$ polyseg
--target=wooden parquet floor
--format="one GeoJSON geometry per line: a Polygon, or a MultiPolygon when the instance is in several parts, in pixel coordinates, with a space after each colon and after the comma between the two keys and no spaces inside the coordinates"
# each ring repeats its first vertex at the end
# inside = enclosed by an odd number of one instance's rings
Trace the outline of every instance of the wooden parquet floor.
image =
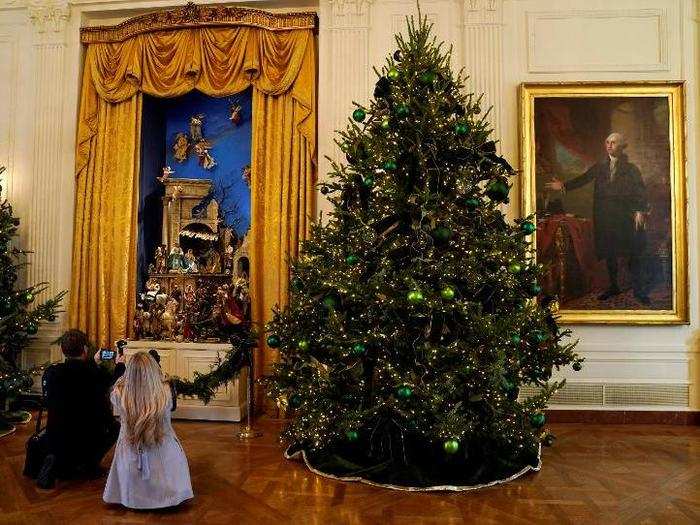
{"type": "Polygon", "coordinates": [[[529,523],[675,524],[700,523],[700,426],[663,426],[558,424],[550,426],[558,437],[555,447],[544,450],[544,469],[510,484],[468,493],[421,493],[399,492],[353,483],[344,483],[317,477],[298,462],[284,460],[277,439],[280,422],[266,419],[258,423],[265,436],[249,444],[236,441],[237,424],[178,421],[175,426],[190,461],[195,499],[175,510],[135,512],[101,502],[104,480],[61,482],[53,490],[41,490],[21,475],[25,440],[32,429],[25,427],[0,442],[0,524],[138,524],[142,523],[265,524],[439,524],[476,523],[482,524],[529,523]]]}

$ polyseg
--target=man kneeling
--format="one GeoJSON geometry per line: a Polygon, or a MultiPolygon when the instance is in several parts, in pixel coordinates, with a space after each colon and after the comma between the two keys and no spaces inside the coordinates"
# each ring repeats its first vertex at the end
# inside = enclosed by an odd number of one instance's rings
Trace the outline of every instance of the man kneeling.
{"type": "Polygon", "coordinates": [[[65,358],[65,362],[52,365],[44,372],[43,381],[44,402],[48,412],[46,432],[47,454],[36,481],[40,488],[52,488],[56,478],[90,477],[98,473],[100,461],[115,442],[119,431],[119,425],[113,416],[109,400],[110,389],[115,380],[124,373],[124,356],[119,356],[113,374],[98,365],[99,351],[95,354],[94,359],[88,356],[88,345],[87,336],[79,330],[69,330],[61,338],[60,345],[65,358]]]}

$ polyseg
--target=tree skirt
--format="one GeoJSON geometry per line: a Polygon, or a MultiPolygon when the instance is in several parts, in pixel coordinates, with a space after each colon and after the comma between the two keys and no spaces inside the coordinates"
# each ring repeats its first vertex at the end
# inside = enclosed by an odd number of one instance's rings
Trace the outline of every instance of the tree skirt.
{"type": "Polygon", "coordinates": [[[8,435],[12,433],[16,430],[15,426],[10,423],[6,420],[1,417],[0,418],[0,438],[8,435]]]}
{"type": "Polygon", "coordinates": [[[501,463],[480,464],[472,459],[466,469],[466,460],[450,462],[451,458],[435,461],[436,457],[430,454],[423,455],[423,460],[408,463],[394,460],[372,461],[364,455],[333,452],[313,452],[297,447],[291,446],[283,453],[286,459],[302,459],[309,470],[320,476],[341,481],[353,481],[396,490],[411,491],[470,491],[512,481],[530,472],[538,472],[541,468],[541,446],[537,447],[537,452],[518,465],[501,463]]]}
{"type": "Polygon", "coordinates": [[[11,423],[16,424],[26,424],[30,422],[32,418],[32,416],[30,412],[23,410],[15,410],[17,411],[4,412],[3,417],[11,423]]]}

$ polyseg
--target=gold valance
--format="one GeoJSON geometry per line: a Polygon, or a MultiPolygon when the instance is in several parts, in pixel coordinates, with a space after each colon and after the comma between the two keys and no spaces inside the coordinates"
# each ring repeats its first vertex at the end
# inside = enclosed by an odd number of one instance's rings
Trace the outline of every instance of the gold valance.
{"type": "MultiPolygon", "coordinates": [[[[315,149],[315,122],[310,117],[315,105],[315,81],[314,36],[312,30],[299,30],[275,32],[249,27],[205,27],[196,29],[184,29],[161,31],[138,35],[123,42],[91,44],[87,47],[81,121],[90,124],[97,113],[97,97],[111,103],[122,102],[141,92],[160,97],[176,97],[195,89],[212,96],[225,96],[235,94],[253,85],[257,91],[273,96],[288,92],[300,105],[303,111],[295,116],[298,129],[315,149]]],[[[86,165],[88,151],[86,144],[94,134],[94,124],[79,128],[78,144],[77,173],[86,165]]]]}
{"type": "Polygon", "coordinates": [[[88,44],[99,43],[120,42],[137,35],[163,30],[200,27],[231,26],[242,26],[255,27],[273,31],[280,31],[294,29],[316,29],[318,20],[315,12],[271,13],[254,9],[220,6],[200,6],[190,2],[185,6],[172,10],[154,12],[135,17],[114,26],[81,27],[81,42],[88,44]]]}

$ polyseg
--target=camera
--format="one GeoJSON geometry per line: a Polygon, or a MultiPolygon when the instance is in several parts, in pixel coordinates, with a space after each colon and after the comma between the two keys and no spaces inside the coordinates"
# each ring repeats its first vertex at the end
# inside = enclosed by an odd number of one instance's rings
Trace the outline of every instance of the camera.
{"type": "Polygon", "coordinates": [[[100,349],[100,360],[105,361],[114,359],[116,356],[116,352],[107,348],[104,348],[100,349]]]}
{"type": "Polygon", "coordinates": [[[115,345],[120,355],[123,355],[124,351],[124,347],[125,349],[128,344],[128,341],[122,339],[115,341],[115,345]]]}

